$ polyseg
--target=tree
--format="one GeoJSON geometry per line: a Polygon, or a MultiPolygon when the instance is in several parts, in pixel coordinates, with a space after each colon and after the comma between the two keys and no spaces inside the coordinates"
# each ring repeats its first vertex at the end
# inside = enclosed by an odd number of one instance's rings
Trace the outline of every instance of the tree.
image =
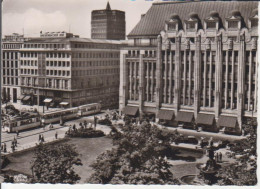
{"type": "Polygon", "coordinates": [[[228,166],[224,167],[220,170],[219,177],[221,178],[219,184],[224,185],[240,185],[238,186],[249,185],[247,186],[256,185],[257,183],[257,174],[256,176],[257,166],[256,160],[257,154],[256,155],[257,147],[256,149],[257,140],[256,129],[257,128],[252,125],[251,124],[250,130],[248,127],[248,133],[250,133],[247,137],[246,139],[243,139],[239,141],[235,141],[233,146],[231,146],[230,150],[236,155],[240,155],[240,158],[236,159],[236,162],[228,166]]]}
{"type": "Polygon", "coordinates": [[[113,143],[116,147],[111,150],[109,150],[99,156],[96,161],[92,166],[95,172],[91,176],[90,183],[111,184],[176,184],[176,183],[170,170],[169,171],[170,165],[165,158],[166,151],[171,150],[172,134],[166,131],[161,130],[156,126],[152,126],[144,121],[139,127],[131,124],[125,125],[121,132],[117,130],[118,133],[114,135],[113,143]]]}
{"type": "Polygon", "coordinates": [[[77,182],[80,178],[75,172],[73,166],[78,165],[76,166],[82,165],[81,161],[78,157],[78,154],[73,146],[68,144],[60,144],[56,146],[46,145],[41,144],[36,147],[35,152],[35,158],[33,162],[31,167],[33,176],[32,183],[62,183],[73,184],[77,182]]]}

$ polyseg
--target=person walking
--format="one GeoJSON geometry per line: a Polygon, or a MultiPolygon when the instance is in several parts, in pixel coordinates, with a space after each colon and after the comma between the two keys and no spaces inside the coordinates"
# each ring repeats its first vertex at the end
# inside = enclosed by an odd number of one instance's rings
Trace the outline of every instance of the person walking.
{"type": "Polygon", "coordinates": [[[19,135],[19,131],[17,129],[16,134],[18,138],[19,135]]]}
{"type": "Polygon", "coordinates": [[[222,153],[220,151],[219,156],[219,161],[222,162],[222,153]]]}
{"type": "Polygon", "coordinates": [[[215,158],[216,162],[220,161],[218,159],[219,154],[218,156],[218,152],[217,152],[215,157],[216,159],[215,158]]]}
{"type": "Polygon", "coordinates": [[[41,141],[44,142],[44,136],[42,134],[41,141]]]}
{"type": "Polygon", "coordinates": [[[94,128],[96,131],[97,119],[98,119],[95,115],[94,117],[94,128]]]}
{"type": "Polygon", "coordinates": [[[4,145],[4,150],[3,148],[5,154],[7,151],[7,146],[5,142],[4,145]]]}
{"type": "Polygon", "coordinates": [[[88,124],[86,120],[84,120],[84,124],[85,130],[87,128],[87,124],[88,124]]]}
{"type": "Polygon", "coordinates": [[[39,134],[39,142],[41,142],[41,134],[39,134]]]}
{"type": "Polygon", "coordinates": [[[76,129],[76,125],[74,123],[73,128],[74,132],[76,129]]]}
{"type": "Polygon", "coordinates": [[[55,136],[56,140],[58,138],[58,134],[56,130],[55,136]]]}
{"type": "Polygon", "coordinates": [[[16,148],[17,146],[17,140],[14,136],[14,144],[16,148]]]}

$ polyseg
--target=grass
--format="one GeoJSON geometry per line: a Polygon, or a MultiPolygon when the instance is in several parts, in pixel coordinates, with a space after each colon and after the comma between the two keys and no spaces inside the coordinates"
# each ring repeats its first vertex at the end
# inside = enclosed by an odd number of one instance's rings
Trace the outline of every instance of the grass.
{"type": "MultiPolygon", "coordinates": [[[[75,169],[76,173],[80,175],[81,179],[79,182],[80,184],[85,183],[86,183],[88,179],[93,172],[92,168],[90,166],[100,154],[112,148],[112,141],[110,138],[104,137],[100,137],[98,138],[72,138],[65,142],[70,144],[75,145],[77,151],[80,155],[80,159],[81,159],[83,165],[81,166],[75,166],[75,169]]],[[[3,170],[7,172],[11,172],[11,171],[23,173],[27,175],[31,175],[31,168],[30,170],[32,160],[33,160],[34,153],[33,149],[21,153],[8,156],[10,162],[3,170]]],[[[55,144],[52,146],[55,147],[55,144]]]]}

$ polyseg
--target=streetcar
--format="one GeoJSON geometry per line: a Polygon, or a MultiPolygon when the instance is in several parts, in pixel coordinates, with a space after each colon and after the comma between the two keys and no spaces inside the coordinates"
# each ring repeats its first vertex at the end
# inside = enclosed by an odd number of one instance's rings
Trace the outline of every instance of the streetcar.
{"type": "Polygon", "coordinates": [[[30,129],[39,127],[44,125],[47,124],[60,122],[62,125],[64,121],[69,120],[88,115],[98,113],[101,111],[101,104],[99,103],[93,103],[91,104],[82,105],[78,107],[77,107],[60,110],[52,111],[45,113],[41,115],[33,115],[36,117],[29,117],[25,119],[21,120],[19,117],[19,119],[11,120],[7,120],[3,122],[2,127],[3,131],[8,132],[15,132],[30,129]]]}
{"type": "Polygon", "coordinates": [[[61,110],[53,111],[46,113],[44,113],[41,119],[42,123],[45,124],[54,123],[58,122],[62,120],[63,121],[68,120],[79,117],[78,114],[78,107],[74,107],[76,108],[72,108],[61,110]]]}
{"type": "Polygon", "coordinates": [[[101,111],[101,104],[99,103],[91,103],[93,104],[82,105],[78,107],[78,116],[80,116],[80,117],[93,114],[98,113],[101,111]]]}
{"type": "Polygon", "coordinates": [[[27,119],[19,120],[8,120],[3,123],[3,131],[10,133],[11,132],[18,132],[24,130],[26,130],[39,127],[41,126],[40,118],[39,116],[37,117],[27,119]]]}

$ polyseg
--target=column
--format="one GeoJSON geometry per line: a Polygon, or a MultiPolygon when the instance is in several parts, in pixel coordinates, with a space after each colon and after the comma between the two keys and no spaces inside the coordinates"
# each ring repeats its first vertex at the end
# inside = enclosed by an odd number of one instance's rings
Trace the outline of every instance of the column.
{"type": "Polygon", "coordinates": [[[158,115],[158,113],[161,105],[162,97],[161,85],[162,81],[162,39],[161,35],[158,35],[157,40],[158,40],[157,49],[157,59],[156,65],[157,63],[156,70],[156,106],[157,114],[156,118],[158,115]]]}
{"type": "Polygon", "coordinates": [[[169,72],[170,70],[169,76],[170,74],[169,83],[169,92],[168,90],[169,94],[169,104],[172,104],[172,78],[173,80],[172,75],[172,65],[173,63],[172,58],[172,54],[173,54],[170,48],[170,66],[169,70],[170,68],[169,72]]]}
{"type": "Polygon", "coordinates": [[[151,82],[151,87],[150,85],[151,93],[151,101],[154,102],[154,81],[155,77],[154,72],[156,63],[153,63],[153,61],[151,67],[152,65],[152,72],[151,77],[152,75],[151,82]]]}
{"type": "Polygon", "coordinates": [[[188,72],[189,76],[189,80],[188,83],[189,81],[188,85],[189,83],[188,96],[188,104],[190,107],[191,103],[191,78],[192,80],[191,75],[191,59],[192,51],[190,51],[189,56],[189,74],[188,72]]]}
{"type": "Polygon", "coordinates": [[[226,82],[225,91],[225,109],[227,109],[227,105],[228,93],[228,72],[229,74],[228,66],[229,52],[230,51],[226,51],[226,70],[225,77],[226,81],[225,84],[226,82]]]}
{"type": "Polygon", "coordinates": [[[176,37],[176,43],[175,60],[175,79],[175,92],[174,105],[178,111],[180,107],[180,98],[181,82],[181,74],[180,70],[181,66],[181,37],[176,37]]]}
{"type": "MultiPolygon", "coordinates": [[[[143,55],[144,57],[145,52],[144,50],[140,50],[140,51],[139,68],[136,69],[139,69],[139,112],[141,117],[144,112],[143,113],[144,99],[144,78],[145,80],[144,75],[145,75],[144,72],[145,71],[144,68],[143,55]]],[[[136,74],[136,78],[138,77],[136,74]]]]}
{"type": "Polygon", "coordinates": [[[136,100],[137,88],[137,62],[134,62],[134,72],[133,75],[134,73],[133,79],[134,77],[134,99],[132,100],[136,100]]]}
{"type": "Polygon", "coordinates": [[[187,57],[187,50],[185,50],[184,53],[184,72],[183,70],[184,74],[183,73],[184,77],[184,86],[182,86],[183,88],[183,105],[186,105],[186,71],[187,57]]]}
{"type": "Polygon", "coordinates": [[[132,96],[133,88],[132,90],[133,82],[132,84],[133,78],[133,63],[132,62],[128,63],[130,64],[130,95],[129,99],[132,100],[132,96]]]}
{"type": "Polygon", "coordinates": [[[209,82],[208,80],[209,84],[209,107],[213,106],[211,105],[212,91],[212,83],[211,85],[212,81],[212,51],[210,51],[210,69],[209,74],[210,78],[209,76],[209,82]]]}
{"type": "Polygon", "coordinates": [[[258,101],[257,97],[258,85],[258,53],[256,50],[256,61],[255,65],[256,63],[255,67],[255,71],[256,69],[255,74],[256,74],[255,79],[255,87],[254,102],[254,112],[257,112],[257,99],[258,101]]]}
{"type": "Polygon", "coordinates": [[[249,67],[249,76],[248,74],[249,79],[248,94],[244,94],[248,96],[248,111],[252,111],[250,109],[251,100],[251,96],[252,88],[251,90],[252,80],[252,51],[250,51],[249,67]]]}
{"type": "Polygon", "coordinates": [[[164,81],[164,90],[163,94],[164,92],[164,97],[163,102],[166,103],[167,103],[167,78],[168,80],[167,75],[167,70],[168,56],[168,51],[166,46],[165,48],[165,60],[164,65],[165,67],[163,75],[164,81]]]}
{"type": "Polygon", "coordinates": [[[234,94],[234,57],[235,53],[236,52],[232,51],[232,68],[231,83],[231,107],[230,105],[231,109],[233,109],[234,94]]]}
{"type": "Polygon", "coordinates": [[[237,106],[238,114],[238,123],[241,130],[242,124],[242,120],[243,108],[244,92],[245,74],[245,36],[241,34],[240,39],[239,57],[238,66],[238,108],[237,106]]]}
{"type": "Polygon", "coordinates": [[[220,109],[222,101],[222,82],[222,47],[222,41],[221,36],[217,36],[216,38],[217,44],[216,59],[215,70],[216,68],[215,75],[215,91],[216,89],[215,96],[215,108],[214,106],[215,112],[215,117],[218,119],[220,113],[220,109]]]}
{"type": "Polygon", "coordinates": [[[146,88],[147,98],[146,96],[148,102],[150,100],[149,97],[149,86],[150,88],[149,84],[150,74],[149,67],[151,63],[147,62],[146,65],[147,65],[146,67],[147,69],[145,70],[146,72],[147,77],[146,82],[146,88]]]}
{"type": "Polygon", "coordinates": [[[203,86],[204,84],[203,93],[203,105],[205,108],[206,104],[206,88],[207,74],[207,52],[205,49],[204,54],[204,75],[203,86]]]}
{"type": "MultiPolygon", "coordinates": [[[[195,39],[195,43],[196,47],[195,52],[194,72],[194,115],[196,119],[199,111],[201,98],[200,96],[201,92],[201,79],[202,81],[201,72],[201,66],[205,66],[203,65],[201,65],[201,36],[197,36],[195,39]]],[[[205,69],[204,70],[205,72],[205,69]]]]}

